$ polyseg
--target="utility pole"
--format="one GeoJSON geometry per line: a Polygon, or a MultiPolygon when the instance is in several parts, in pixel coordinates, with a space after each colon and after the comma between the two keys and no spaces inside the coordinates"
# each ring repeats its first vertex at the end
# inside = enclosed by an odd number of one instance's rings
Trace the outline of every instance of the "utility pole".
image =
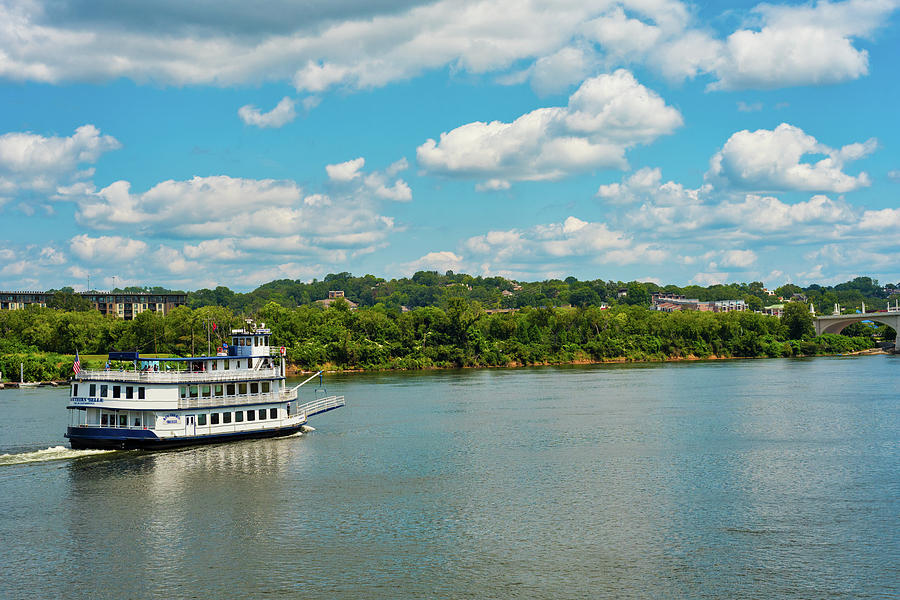
{"type": "Polygon", "coordinates": [[[211,356],[210,335],[210,320],[209,316],[207,316],[206,321],[207,333],[207,337],[208,347],[207,356],[211,356]]]}

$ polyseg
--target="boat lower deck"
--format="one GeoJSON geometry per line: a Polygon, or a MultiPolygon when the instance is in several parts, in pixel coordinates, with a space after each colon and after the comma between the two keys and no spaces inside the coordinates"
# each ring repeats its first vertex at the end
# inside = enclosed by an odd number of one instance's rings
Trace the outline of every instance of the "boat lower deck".
{"type": "Polygon", "coordinates": [[[219,443],[244,439],[270,438],[291,435],[300,431],[306,422],[288,426],[253,430],[248,430],[189,436],[158,437],[150,430],[123,430],[115,428],[89,428],[69,427],[66,435],[73,449],[165,449],[195,445],[219,443]]]}

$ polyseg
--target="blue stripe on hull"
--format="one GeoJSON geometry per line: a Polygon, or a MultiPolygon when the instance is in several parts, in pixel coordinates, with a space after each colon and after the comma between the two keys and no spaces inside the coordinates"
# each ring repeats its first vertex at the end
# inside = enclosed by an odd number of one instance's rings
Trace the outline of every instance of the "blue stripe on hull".
{"type": "Polygon", "coordinates": [[[232,432],[199,436],[167,438],[159,438],[151,430],[124,430],[112,428],[87,428],[69,427],[66,435],[69,439],[71,447],[77,449],[162,449],[194,445],[217,443],[246,439],[276,437],[289,435],[300,431],[304,424],[295,426],[249,431],[232,432]]]}

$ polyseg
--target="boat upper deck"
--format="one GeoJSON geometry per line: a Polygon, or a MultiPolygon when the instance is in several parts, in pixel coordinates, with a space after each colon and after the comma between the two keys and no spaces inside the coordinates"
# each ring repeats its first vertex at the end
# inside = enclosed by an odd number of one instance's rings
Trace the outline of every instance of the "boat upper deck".
{"type": "Polygon", "coordinates": [[[252,369],[209,370],[199,371],[176,370],[164,371],[129,370],[81,370],[76,378],[83,381],[136,382],[140,383],[161,384],[173,383],[178,384],[206,383],[234,381],[247,381],[282,378],[280,368],[259,368],[252,369]]]}

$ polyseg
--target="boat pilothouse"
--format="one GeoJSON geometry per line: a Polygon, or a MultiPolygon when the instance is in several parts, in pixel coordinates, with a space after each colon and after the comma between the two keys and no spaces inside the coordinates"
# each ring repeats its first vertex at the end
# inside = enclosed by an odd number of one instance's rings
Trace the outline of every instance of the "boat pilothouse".
{"type": "Polygon", "coordinates": [[[307,423],[307,417],[344,406],[344,396],[325,396],[323,386],[316,390],[316,399],[302,404],[298,402],[298,388],[321,374],[317,373],[297,386],[286,386],[284,349],[277,355],[270,352],[271,330],[263,328],[232,330],[232,344],[222,346],[216,355],[184,358],[145,358],[136,353],[111,352],[105,369],[101,371],[80,370],[71,383],[71,395],[68,407],[69,420],[66,434],[73,448],[163,448],[248,438],[281,436],[297,432],[307,423]]]}

